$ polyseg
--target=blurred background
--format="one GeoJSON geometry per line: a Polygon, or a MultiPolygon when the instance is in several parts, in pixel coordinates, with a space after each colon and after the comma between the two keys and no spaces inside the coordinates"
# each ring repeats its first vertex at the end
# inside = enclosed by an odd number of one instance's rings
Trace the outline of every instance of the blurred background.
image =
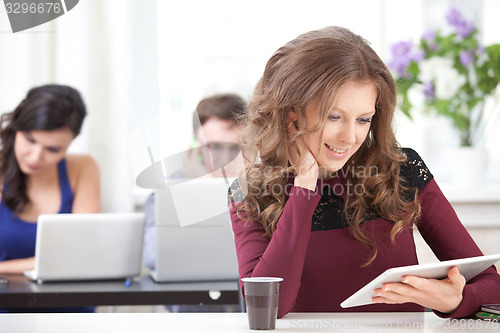
{"type": "MultiPolygon", "coordinates": [[[[0,92],[0,112],[11,112],[31,87],[52,82],[71,85],[80,90],[87,104],[89,114],[80,137],[71,146],[70,151],[89,153],[97,159],[101,167],[103,209],[106,213],[139,210],[149,191],[135,186],[135,177],[151,163],[148,146],[156,160],[184,150],[190,145],[192,112],[203,97],[216,93],[235,92],[248,99],[268,59],[277,48],[302,33],[329,25],[344,26],[366,38],[384,61],[390,62],[392,43],[410,39],[416,43],[427,29],[446,29],[445,15],[451,6],[455,7],[477,26],[479,41],[485,45],[500,43],[499,0],[312,0],[308,1],[256,0],[250,2],[229,0],[190,0],[182,1],[152,0],[81,0],[75,8],[55,20],[22,32],[12,33],[6,11],[0,9],[0,92]]],[[[414,148],[421,154],[445,192],[455,202],[478,203],[477,198],[493,207],[500,207],[500,151],[496,146],[500,141],[500,104],[492,102],[484,120],[487,124],[481,146],[489,152],[485,163],[485,183],[479,186],[463,187],[450,176],[450,168],[454,161],[449,153],[460,144],[448,118],[420,114],[418,109],[413,110],[413,122],[400,111],[394,124],[401,145],[414,148]]],[[[497,216],[492,223],[500,223],[497,216]]]]}

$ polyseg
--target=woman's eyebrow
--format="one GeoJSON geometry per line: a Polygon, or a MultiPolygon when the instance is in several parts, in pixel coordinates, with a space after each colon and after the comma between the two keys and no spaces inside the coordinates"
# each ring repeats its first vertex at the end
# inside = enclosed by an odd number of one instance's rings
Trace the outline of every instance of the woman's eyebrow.
{"type": "MultiPolygon", "coordinates": [[[[372,115],[376,113],[376,111],[374,110],[370,111],[369,111],[365,113],[358,115],[359,116],[363,116],[372,115]]],[[[341,112],[345,114],[346,114],[350,113],[338,107],[334,107],[333,110],[336,110],[341,112]]]]}

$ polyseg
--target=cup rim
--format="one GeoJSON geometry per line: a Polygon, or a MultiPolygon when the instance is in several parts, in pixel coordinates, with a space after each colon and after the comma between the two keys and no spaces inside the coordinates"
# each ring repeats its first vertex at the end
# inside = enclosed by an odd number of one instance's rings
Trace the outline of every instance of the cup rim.
{"type": "Polygon", "coordinates": [[[241,281],[244,282],[279,282],[283,281],[283,278],[277,277],[248,277],[244,278],[241,278],[241,281]]]}

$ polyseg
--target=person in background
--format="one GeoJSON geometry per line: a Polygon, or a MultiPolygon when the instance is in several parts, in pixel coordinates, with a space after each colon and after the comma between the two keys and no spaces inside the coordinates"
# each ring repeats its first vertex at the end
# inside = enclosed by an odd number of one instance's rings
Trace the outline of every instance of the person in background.
{"type": "Polygon", "coordinates": [[[33,88],[29,91],[24,99],[12,112],[3,114],[0,119],[0,175],[2,182],[0,209],[0,274],[21,274],[26,270],[34,270],[37,219],[40,214],[51,213],[100,213],[100,190],[99,169],[95,160],[89,155],[66,154],[73,139],[80,133],[83,121],[87,113],[85,105],[78,91],[70,86],[51,84],[33,88]]]}
{"type": "Polygon", "coordinates": [[[238,142],[241,130],[241,126],[238,125],[238,120],[246,109],[246,105],[243,99],[239,95],[228,93],[224,93],[207,97],[200,101],[192,117],[193,135],[191,145],[191,149],[187,150],[184,156],[182,169],[171,174],[168,178],[196,178],[208,175],[212,177],[224,177],[224,173],[228,176],[236,176],[241,169],[241,165],[239,165],[233,161],[240,151],[239,142],[238,142]]]}
{"type": "Polygon", "coordinates": [[[500,276],[493,265],[467,282],[456,267],[449,269],[447,278],[441,280],[407,276],[397,283],[388,283],[376,291],[371,305],[342,309],[340,303],[388,268],[419,264],[412,233],[415,225],[439,260],[481,256],[481,252],[460,221],[420,156],[412,149],[399,147],[391,126],[396,104],[396,86],[389,70],[364,39],[344,28],[328,27],[301,35],[276,51],[267,64],[263,75],[256,87],[248,109],[246,127],[242,135],[242,151],[249,160],[244,175],[230,187],[230,209],[238,261],[240,277],[278,276],[284,279],[281,285],[278,318],[292,312],[334,312],[347,311],[372,312],[423,311],[426,307],[443,317],[459,318],[473,316],[485,303],[500,303],[500,276]]]}
{"type": "MultiPolygon", "coordinates": [[[[195,178],[207,176],[214,177],[236,177],[243,167],[235,157],[240,153],[239,140],[241,129],[238,120],[246,111],[246,103],[239,95],[231,93],[225,93],[209,96],[199,102],[192,118],[193,128],[193,137],[190,149],[186,151],[183,161],[183,168],[173,173],[168,178],[195,178]]],[[[156,236],[154,230],[154,207],[155,197],[153,192],[146,200],[143,209],[146,215],[143,256],[143,265],[151,269],[155,268],[155,256],[156,236]]]]}
{"type": "MultiPolygon", "coordinates": [[[[171,174],[169,178],[229,177],[236,177],[243,167],[236,158],[240,152],[239,139],[241,128],[238,121],[246,111],[246,104],[240,96],[230,93],[224,93],[207,97],[200,101],[193,115],[193,137],[190,149],[185,152],[182,169],[171,174]]],[[[146,215],[143,255],[142,259],[143,265],[151,269],[155,268],[156,253],[155,214],[154,208],[155,202],[154,192],[147,199],[143,208],[146,215]]],[[[206,305],[202,306],[183,305],[170,305],[165,308],[170,312],[231,312],[240,311],[237,306],[206,305]]]]}

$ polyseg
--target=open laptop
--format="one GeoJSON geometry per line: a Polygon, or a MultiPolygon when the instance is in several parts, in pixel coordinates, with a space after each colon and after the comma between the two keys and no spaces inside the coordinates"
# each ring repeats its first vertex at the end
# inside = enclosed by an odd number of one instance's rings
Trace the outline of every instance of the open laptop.
{"type": "Polygon", "coordinates": [[[168,188],[155,190],[156,268],[150,273],[155,282],[172,282],[238,280],[238,270],[234,240],[227,203],[227,193],[230,185],[234,179],[220,178],[199,178],[191,179],[166,180],[168,188]]]}
{"type": "Polygon", "coordinates": [[[94,214],[43,214],[38,217],[35,256],[35,269],[23,272],[27,277],[40,283],[45,281],[96,280],[118,279],[136,276],[140,274],[141,262],[141,256],[145,218],[145,213],[96,213],[94,214]]]}

